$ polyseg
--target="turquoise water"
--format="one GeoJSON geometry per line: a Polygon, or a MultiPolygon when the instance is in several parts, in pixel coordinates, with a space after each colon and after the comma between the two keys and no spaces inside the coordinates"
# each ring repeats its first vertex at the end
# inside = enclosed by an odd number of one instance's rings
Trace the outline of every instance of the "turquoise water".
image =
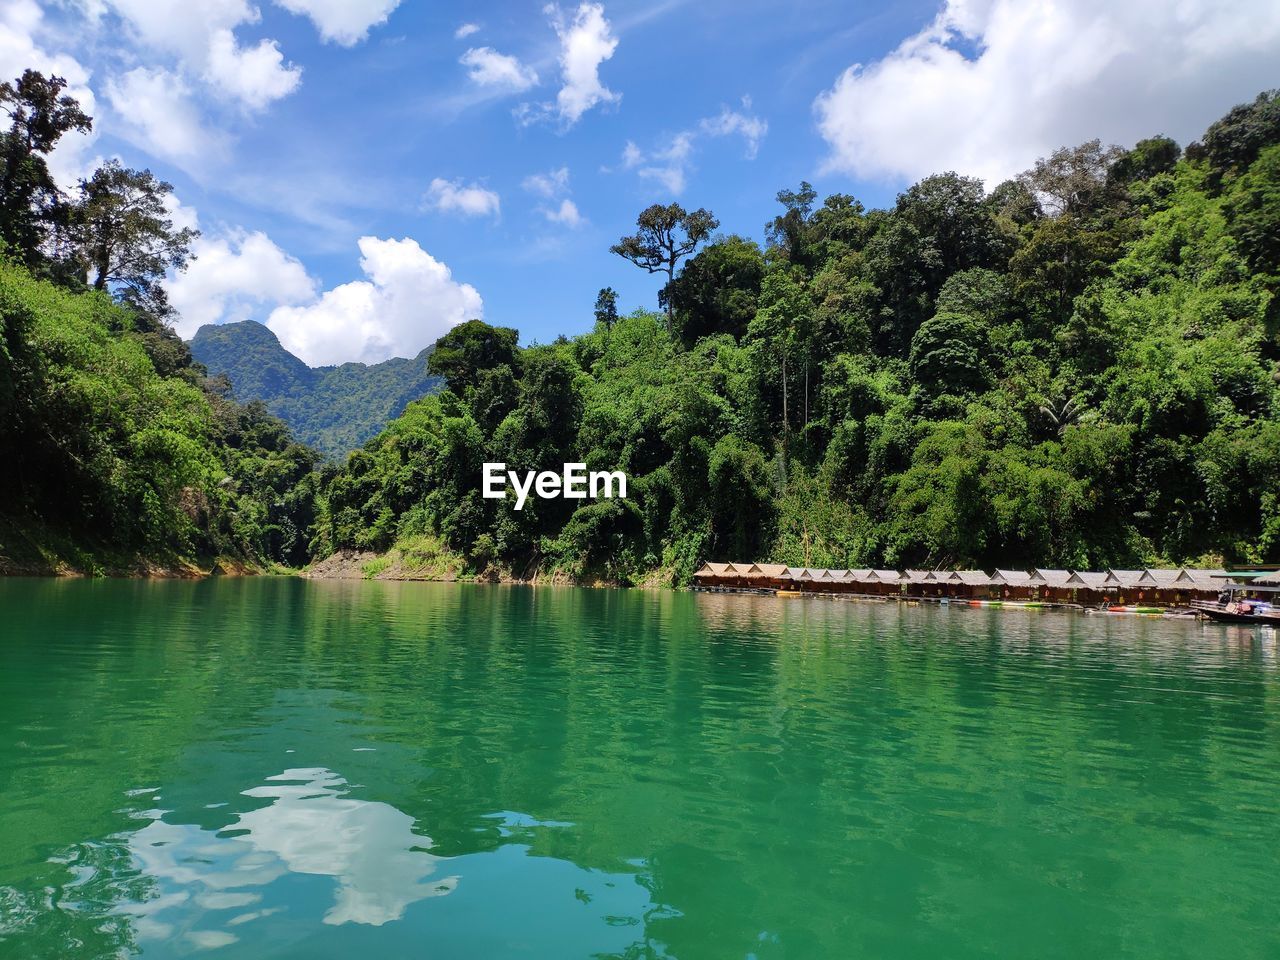
{"type": "Polygon", "coordinates": [[[1121,957],[1274,958],[1280,955],[1280,741],[1276,637],[1246,629],[1138,618],[626,591],[250,579],[186,583],[0,581],[0,957],[413,958],[818,958],[1121,957]]]}

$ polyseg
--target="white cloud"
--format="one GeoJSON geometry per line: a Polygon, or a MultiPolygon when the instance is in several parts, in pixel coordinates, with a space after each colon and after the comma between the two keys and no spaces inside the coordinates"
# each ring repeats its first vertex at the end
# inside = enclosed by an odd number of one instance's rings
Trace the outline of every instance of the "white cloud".
{"type": "Polygon", "coordinates": [[[570,173],[567,165],[544,173],[531,174],[522,181],[523,188],[528,192],[550,201],[560,199],[558,204],[542,205],[536,208],[548,221],[574,228],[582,227],[587,222],[574,201],[568,197],[570,173]]]}
{"type": "Polygon", "coordinates": [[[256,110],[294,91],[300,82],[300,68],[286,63],[274,40],[264,40],[252,48],[240,48],[233,31],[241,25],[257,23],[260,19],[259,9],[244,0],[103,0],[127,23],[138,40],[148,46],[177,57],[179,72],[201,78],[222,93],[234,98],[246,109],[256,110]]]}
{"type": "Polygon", "coordinates": [[[275,40],[263,40],[253,48],[240,48],[230,30],[218,30],[211,36],[208,62],[205,77],[215,86],[237,98],[249,110],[259,110],[294,91],[301,82],[301,69],[293,66],[285,67],[283,56],[275,40]]]}
{"type": "Polygon", "coordinates": [[[563,128],[571,127],[590,109],[599,104],[617,103],[622,97],[603,85],[599,76],[599,65],[611,58],[618,44],[604,15],[603,4],[581,2],[570,21],[556,4],[544,7],[560,40],[559,60],[563,84],[554,103],[524,104],[516,112],[517,119],[524,125],[555,115],[563,128]]]}
{"type": "MultiPolygon", "coordinates": [[[[725,106],[717,117],[703,119],[700,124],[700,129],[710,136],[726,136],[736,134],[741,135],[745,142],[747,159],[754,159],[757,155],[760,142],[767,133],[768,127],[767,121],[744,112],[734,111],[725,106]]],[[[743,97],[743,111],[751,109],[751,101],[749,97],[743,97]]]]}
{"type": "Polygon", "coordinates": [[[352,46],[366,38],[371,28],[386,22],[392,12],[398,7],[400,0],[274,0],[278,5],[293,13],[309,17],[325,42],[335,42],[343,46],[352,46]]]}
{"type": "Polygon", "coordinates": [[[480,31],[481,27],[475,23],[462,23],[456,30],[454,34],[455,39],[464,39],[480,31]]]}
{"type": "Polygon", "coordinates": [[[194,208],[182,204],[173,192],[165,194],[162,198],[162,203],[175,228],[179,230],[189,228],[194,230],[199,228],[199,220],[197,212],[194,208]]]}
{"type": "Polygon", "coordinates": [[[462,65],[468,68],[470,80],[482,86],[506,88],[515,92],[525,91],[538,83],[538,75],[534,69],[521,63],[516,57],[502,54],[488,47],[468,49],[459,60],[462,65]]]}
{"type": "MultiPolygon", "coordinates": [[[[756,116],[724,107],[719,115],[701,120],[695,128],[677,132],[666,144],[647,151],[643,150],[633,141],[626,141],[621,157],[621,169],[633,171],[642,179],[653,181],[665,192],[672,195],[679,195],[686,187],[695,149],[700,139],[737,135],[742,136],[746,146],[746,157],[753,160],[758,153],[759,144],[768,131],[767,122],[756,116]]],[[[751,99],[745,96],[742,101],[744,111],[751,109],[751,99]]]]}
{"type": "Polygon", "coordinates": [[[549,199],[568,192],[569,176],[569,171],[567,167],[563,166],[557,169],[544,173],[533,174],[525,178],[522,184],[524,190],[549,199]]]}
{"type": "MultiPolygon", "coordinates": [[[[221,237],[201,237],[191,246],[194,259],[183,273],[170,275],[165,284],[171,303],[178,315],[174,326],[180,337],[189,338],[203,325],[255,318],[265,309],[283,304],[298,304],[310,302],[316,297],[316,285],[300,262],[283,251],[263,233],[237,231],[221,237]]],[[[177,204],[170,212],[178,226],[195,225],[195,211],[177,204]]]]}
{"type": "Polygon", "coordinates": [[[498,194],[475,183],[467,185],[460,180],[449,181],[441,178],[436,178],[431,181],[423,203],[429,208],[445,213],[457,213],[464,216],[480,216],[497,215],[500,211],[500,199],[498,194]]]}
{"type": "Polygon", "coordinates": [[[681,194],[686,186],[695,134],[689,130],[675,135],[667,145],[648,153],[641,151],[631,140],[626,143],[622,156],[622,169],[633,170],[642,178],[655,181],[667,192],[673,195],[681,194]]]}
{"type": "Polygon", "coordinates": [[[541,208],[541,212],[549,221],[562,224],[574,228],[578,228],[586,222],[574,201],[568,198],[564,198],[557,207],[541,208]]]}
{"type": "Polygon", "coordinates": [[[106,89],[107,98],[123,122],[121,132],[132,142],[154,154],[182,165],[197,164],[222,152],[223,144],[219,137],[204,128],[185,81],[179,76],[160,69],[137,67],[120,77],[109,80],[106,89]]]}
{"type": "MultiPolygon", "coordinates": [[[[35,39],[43,26],[42,9],[32,0],[6,0],[0,7],[0,82],[16,79],[26,68],[36,69],[47,75],[61,76],[68,83],[65,93],[75,98],[85,112],[92,116],[96,110],[96,100],[89,86],[90,73],[78,60],[64,53],[50,53],[35,39]]],[[[96,130],[85,133],[72,133],[64,136],[48,159],[50,169],[58,183],[65,188],[71,188],[79,178],[88,175],[91,164],[89,153],[97,136],[96,130]]]]}
{"type": "Polygon", "coordinates": [[[361,267],[368,279],[343,284],[324,293],[317,302],[303,306],[283,306],[274,310],[266,322],[286,348],[314,367],[351,361],[376,362],[395,356],[411,357],[460,322],[482,316],[483,302],[473,286],[455,281],[448,267],[423,250],[414,239],[393,240],[367,236],[360,239],[361,267]]]}
{"type": "Polygon", "coordinates": [[[814,103],[819,129],[831,148],[826,167],[856,176],[908,180],[946,169],[983,177],[991,187],[1062,145],[1074,145],[1094,137],[1125,144],[1161,132],[1187,143],[1230,106],[1275,85],[1280,46],[1280,6],[1270,0],[1125,0],[1044,0],[1033,5],[1010,0],[948,0],[932,24],[874,63],[849,67],[814,103]]]}

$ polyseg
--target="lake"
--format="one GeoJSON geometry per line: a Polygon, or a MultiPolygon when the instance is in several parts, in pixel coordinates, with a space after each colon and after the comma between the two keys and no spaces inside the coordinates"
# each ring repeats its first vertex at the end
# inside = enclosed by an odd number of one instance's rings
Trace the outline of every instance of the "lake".
{"type": "Polygon", "coordinates": [[[0,580],[0,956],[19,958],[590,958],[1274,958],[1280,955],[1280,679],[1274,634],[1199,623],[1080,614],[632,591],[252,578],[181,582],[0,580]]]}

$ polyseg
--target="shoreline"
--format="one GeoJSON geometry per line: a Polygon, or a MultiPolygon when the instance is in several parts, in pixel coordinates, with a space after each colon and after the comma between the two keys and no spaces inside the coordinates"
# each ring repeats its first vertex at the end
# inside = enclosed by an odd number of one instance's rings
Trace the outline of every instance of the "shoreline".
{"type": "Polygon", "coordinates": [[[267,568],[233,559],[200,560],[112,562],[77,565],[65,560],[15,562],[0,556],[0,577],[9,578],[163,580],[201,580],[225,577],[295,577],[300,579],[324,581],[378,581],[575,586],[591,588],[672,588],[660,571],[640,582],[628,583],[601,577],[576,577],[560,572],[545,572],[536,566],[529,576],[517,575],[507,568],[491,567],[479,574],[461,573],[461,559],[451,555],[422,558],[396,546],[386,552],[342,550],[302,568],[275,567],[267,568]]]}

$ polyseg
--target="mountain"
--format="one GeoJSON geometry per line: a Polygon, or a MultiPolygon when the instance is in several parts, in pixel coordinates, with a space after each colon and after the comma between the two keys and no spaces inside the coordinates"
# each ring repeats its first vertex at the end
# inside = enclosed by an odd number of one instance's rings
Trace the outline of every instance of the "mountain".
{"type": "Polygon", "coordinates": [[[395,358],[372,365],[357,363],[311,368],[281,345],[274,333],[255,320],[200,327],[190,344],[192,355],[213,375],[226,374],[239,401],[261,400],[270,412],[286,422],[297,439],[316,448],[331,460],[339,460],[377,434],[388,421],[400,415],[409,402],[439,389],[442,381],[427,372],[427,359],[433,347],[426,348],[413,359],[395,358]]]}

